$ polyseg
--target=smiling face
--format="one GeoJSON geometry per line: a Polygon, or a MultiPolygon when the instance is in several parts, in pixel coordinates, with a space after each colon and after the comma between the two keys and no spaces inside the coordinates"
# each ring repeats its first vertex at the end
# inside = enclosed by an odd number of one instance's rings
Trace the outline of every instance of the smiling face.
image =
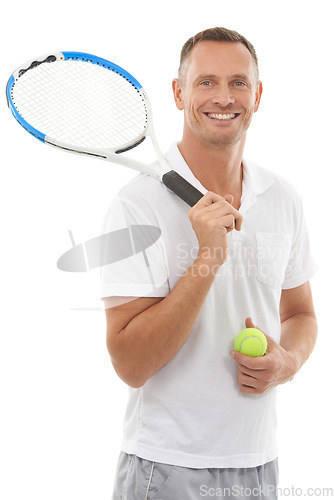
{"type": "Polygon", "coordinates": [[[184,137],[191,137],[207,144],[220,148],[230,147],[236,144],[243,138],[251,122],[253,114],[258,109],[262,91],[262,83],[257,81],[253,58],[249,51],[241,42],[231,42],[201,41],[193,48],[182,72],[182,81],[173,80],[174,99],[179,110],[184,110],[184,137]]]}

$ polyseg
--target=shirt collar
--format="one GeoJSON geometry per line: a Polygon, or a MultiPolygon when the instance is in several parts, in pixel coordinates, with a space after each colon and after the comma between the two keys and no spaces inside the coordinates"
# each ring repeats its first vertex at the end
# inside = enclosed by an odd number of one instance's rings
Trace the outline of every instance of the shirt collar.
{"type": "MultiPolygon", "coordinates": [[[[270,172],[243,158],[242,162],[243,166],[243,173],[242,194],[240,211],[243,212],[256,203],[256,197],[266,191],[274,182],[274,178],[270,174],[270,172]]],[[[172,145],[166,155],[166,159],[173,169],[201,192],[205,194],[207,190],[194,175],[188,166],[180,152],[176,142],[172,144],[172,145]]]]}

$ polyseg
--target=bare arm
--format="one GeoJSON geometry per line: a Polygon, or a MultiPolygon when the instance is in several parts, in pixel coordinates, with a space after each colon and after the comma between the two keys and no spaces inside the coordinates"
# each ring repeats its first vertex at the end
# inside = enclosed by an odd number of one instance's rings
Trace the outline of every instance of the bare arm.
{"type": "Polygon", "coordinates": [[[196,260],[188,271],[179,281],[171,293],[166,298],[140,298],[130,303],[107,310],[107,345],[115,370],[123,381],[133,387],[140,387],[157,371],[172,359],[181,348],[187,339],[189,335],[214,278],[212,274],[205,276],[199,275],[197,266],[201,264],[196,260]]]}
{"type": "Polygon", "coordinates": [[[280,306],[281,326],[281,338],[280,345],[293,356],[296,373],[310,356],[314,348],[317,337],[317,322],[314,308],[310,283],[308,282],[300,286],[292,289],[282,291],[280,306]]]}
{"type": "Polygon", "coordinates": [[[127,304],[115,307],[106,311],[107,323],[107,347],[115,370],[122,380],[132,387],[140,387],[165,364],[171,361],[187,340],[220,266],[226,261],[228,245],[227,233],[235,228],[241,229],[242,217],[225,199],[212,193],[207,193],[188,213],[199,242],[199,252],[197,258],[180,279],[170,294],[164,298],[141,298],[127,304]]]}

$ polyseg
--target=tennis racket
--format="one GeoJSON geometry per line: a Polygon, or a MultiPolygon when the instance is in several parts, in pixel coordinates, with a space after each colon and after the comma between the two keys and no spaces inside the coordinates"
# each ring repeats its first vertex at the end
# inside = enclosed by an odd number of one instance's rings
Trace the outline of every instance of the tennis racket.
{"type": "Polygon", "coordinates": [[[151,107],[147,95],[139,82],[128,72],[111,62],[87,53],[75,52],[60,52],[39,57],[20,66],[10,77],[6,89],[8,106],[19,124],[32,135],[43,142],[67,151],[86,155],[126,166],[153,177],[160,181],[190,206],[195,205],[203,195],[168,165],[161,152],[154,133],[151,107]],[[137,161],[123,154],[142,143],[149,136],[158,160],[157,167],[137,161]]]}

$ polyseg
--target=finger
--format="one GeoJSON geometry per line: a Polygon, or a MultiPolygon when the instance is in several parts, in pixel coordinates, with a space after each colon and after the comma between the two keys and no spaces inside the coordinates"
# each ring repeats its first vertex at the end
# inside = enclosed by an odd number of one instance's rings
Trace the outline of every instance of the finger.
{"type": "Polygon", "coordinates": [[[237,364],[247,368],[249,370],[259,371],[260,370],[264,370],[268,368],[268,362],[266,358],[266,356],[252,357],[247,355],[245,355],[235,350],[231,350],[230,355],[233,357],[237,364]]]}
{"type": "MultiPolygon", "coordinates": [[[[214,215],[217,218],[230,213],[234,216],[235,221],[234,225],[236,230],[240,231],[243,219],[243,217],[240,212],[233,207],[226,199],[212,192],[208,191],[199,201],[196,205],[190,209],[189,213],[191,213],[196,206],[196,211],[200,208],[207,212],[214,215]]],[[[225,196],[230,197],[233,199],[233,195],[227,195],[225,196]]]]}
{"type": "Polygon", "coordinates": [[[246,328],[256,328],[253,322],[251,317],[247,317],[245,321],[245,324],[246,328]]]}
{"type": "Polygon", "coordinates": [[[267,383],[265,382],[250,376],[239,373],[238,376],[238,384],[241,391],[244,392],[245,389],[253,389],[260,393],[264,392],[263,390],[267,385],[267,383]]]}
{"type": "Polygon", "coordinates": [[[249,370],[244,367],[240,365],[239,364],[237,371],[238,376],[239,380],[243,377],[249,377],[255,380],[258,378],[255,376],[257,372],[249,370]]]}
{"type": "Polygon", "coordinates": [[[236,220],[242,218],[241,214],[231,205],[224,199],[226,198],[221,198],[221,199],[205,207],[203,207],[203,213],[207,213],[216,217],[220,217],[224,215],[231,214],[233,215],[236,220]]]}
{"type": "Polygon", "coordinates": [[[240,231],[242,226],[243,221],[243,217],[239,211],[236,211],[235,220],[235,229],[238,231],[240,231]]]}
{"type": "Polygon", "coordinates": [[[259,330],[266,335],[261,328],[254,324],[254,323],[251,317],[247,317],[245,321],[246,328],[254,328],[259,330]]]}
{"type": "Polygon", "coordinates": [[[233,195],[228,194],[224,196],[225,199],[228,203],[232,205],[232,204],[234,200],[234,199],[233,195]]]}
{"type": "Polygon", "coordinates": [[[197,202],[196,206],[209,206],[222,200],[224,200],[225,199],[221,196],[216,194],[216,193],[209,191],[197,202]]]}
{"type": "Polygon", "coordinates": [[[193,206],[192,206],[188,212],[188,216],[190,217],[194,212],[198,212],[200,209],[208,207],[213,204],[221,200],[223,198],[220,196],[215,194],[215,193],[209,191],[193,206]]]}
{"type": "Polygon", "coordinates": [[[213,228],[217,230],[226,230],[226,234],[227,233],[231,231],[235,228],[235,220],[232,214],[228,214],[216,218],[212,218],[212,215],[208,221],[209,225],[213,228]]]}
{"type": "Polygon", "coordinates": [[[237,369],[238,373],[254,378],[258,380],[263,380],[266,376],[267,371],[266,368],[260,369],[251,369],[239,364],[237,369]]]}
{"type": "Polygon", "coordinates": [[[231,231],[235,228],[235,220],[233,215],[231,214],[229,214],[220,218],[219,218],[217,222],[223,227],[225,227],[227,231],[227,233],[231,231]]]}
{"type": "Polygon", "coordinates": [[[240,386],[253,388],[256,389],[257,387],[257,381],[255,378],[245,375],[239,375],[238,381],[240,386]]]}
{"type": "Polygon", "coordinates": [[[243,385],[239,384],[239,388],[241,393],[246,394],[257,394],[258,392],[258,390],[256,388],[250,387],[243,385]]]}

